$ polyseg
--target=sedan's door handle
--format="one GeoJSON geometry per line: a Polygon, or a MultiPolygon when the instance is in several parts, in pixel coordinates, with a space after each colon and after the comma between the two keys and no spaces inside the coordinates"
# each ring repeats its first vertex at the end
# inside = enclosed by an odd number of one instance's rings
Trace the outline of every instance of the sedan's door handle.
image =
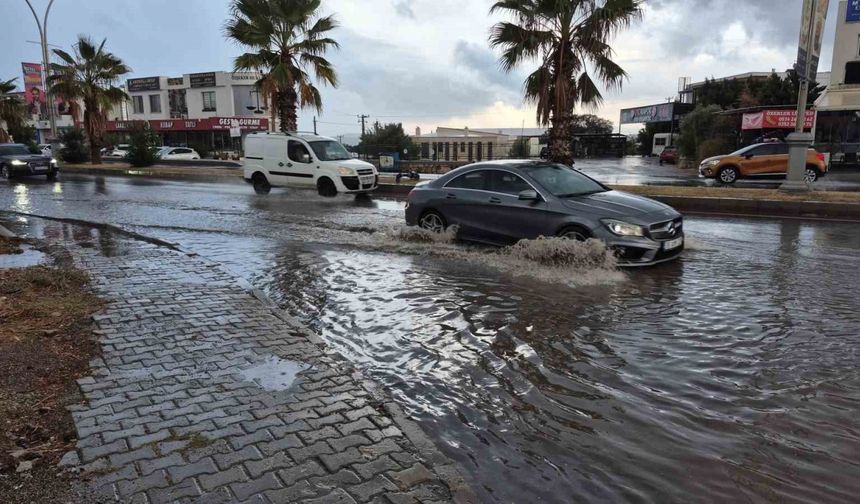
{"type": "Polygon", "coordinates": [[[279,162],[278,165],[279,167],[283,167],[284,165],[284,163],[283,162],[279,162]]]}
{"type": "Polygon", "coordinates": [[[457,196],[454,194],[449,193],[446,195],[446,199],[457,199],[457,196]]]}
{"type": "Polygon", "coordinates": [[[500,202],[502,201],[498,198],[496,197],[492,197],[489,199],[489,203],[496,204],[502,203],[500,202]]]}
{"type": "Polygon", "coordinates": [[[293,165],[293,164],[288,162],[287,165],[288,167],[292,167],[293,165]]]}

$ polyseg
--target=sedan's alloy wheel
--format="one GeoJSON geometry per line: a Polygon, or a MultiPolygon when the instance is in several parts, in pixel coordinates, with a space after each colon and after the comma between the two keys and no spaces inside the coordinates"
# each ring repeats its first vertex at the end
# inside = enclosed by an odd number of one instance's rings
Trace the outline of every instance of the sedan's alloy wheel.
{"type": "Polygon", "coordinates": [[[435,233],[440,233],[444,231],[445,227],[443,222],[441,216],[435,213],[429,213],[421,218],[420,222],[420,226],[424,229],[428,230],[435,233]]]}
{"type": "Polygon", "coordinates": [[[811,168],[807,168],[804,177],[804,182],[809,183],[815,183],[818,177],[817,171],[811,168]]]}

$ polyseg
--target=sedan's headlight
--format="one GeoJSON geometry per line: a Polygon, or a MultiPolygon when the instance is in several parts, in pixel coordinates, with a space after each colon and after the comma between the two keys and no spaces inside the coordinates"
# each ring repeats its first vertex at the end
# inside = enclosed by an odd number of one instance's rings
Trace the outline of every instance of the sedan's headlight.
{"type": "Polygon", "coordinates": [[[50,160],[50,164],[53,165],[57,165],[58,162],[57,161],[55,158],[53,158],[50,160]]]}
{"type": "Polygon", "coordinates": [[[620,236],[644,236],[644,228],[641,226],[616,220],[606,219],[602,220],[603,224],[613,233],[620,236]]]}
{"type": "Polygon", "coordinates": [[[16,166],[23,166],[27,164],[26,162],[19,160],[12,160],[11,163],[11,165],[16,166]]]}
{"type": "Polygon", "coordinates": [[[719,164],[721,160],[710,160],[701,163],[700,167],[705,168],[713,167],[719,164]]]}
{"type": "Polygon", "coordinates": [[[355,172],[353,169],[345,167],[339,167],[338,170],[339,175],[344,176],[355,176],[355,172]]]}

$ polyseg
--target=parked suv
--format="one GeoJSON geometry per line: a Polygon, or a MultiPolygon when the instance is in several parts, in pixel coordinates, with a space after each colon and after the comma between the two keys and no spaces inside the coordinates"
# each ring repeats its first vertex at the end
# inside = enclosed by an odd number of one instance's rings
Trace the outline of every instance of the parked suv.
{"type": "MultiPolygon", "coordinates": [[[[740,178],[762,176],[785,176],[788,170],[789,156],[789,144],[775,142],[754,144],[727,155],[711,157],[701,162],[699,169],[699,177],[715,178],[720,182],[727,184],[733,183],[740,178]]],[[[828,169],[824,155],[810,148],[807,153],[806,166],[804,180],[811,183],[816,181],[827,173],[828,169]]]]}
{"type": "Polygon", "coordinates": [[[267,194],[272,187],[285,186],[316,188],[321,196],[334,196],[338,193],[365,193],[376,189],[378,184],[378,171],[372,164],[352,158],[349,152],[336,140],[324,136],[277,133],[252,133],[245,138],[244,146],[245,156],[243,163],[245,180],[253,184],[255,191],[259,194],[267,194]]]}
{"type": "Polygon", "coordinates": [[[39,154],[32,154],[27,146],[22,144],[0,144],[0,178],[10,179],[20,175],[44,175],[50,180],[56,177],[59,170],[57,162],[52,157],[39,154]]]}

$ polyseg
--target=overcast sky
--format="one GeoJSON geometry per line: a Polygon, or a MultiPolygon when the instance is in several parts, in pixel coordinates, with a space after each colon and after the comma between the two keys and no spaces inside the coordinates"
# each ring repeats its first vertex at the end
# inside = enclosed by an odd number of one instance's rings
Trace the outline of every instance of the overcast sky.
{"type": "MultiPolygon", "coordinates": [[[[508,75],[501,72],[487,40],[490,27],[500,18],[488,15],[491,0],[324,0],[323,13],[334,13],[342,26],[333,34],[343,47],[329,56],[339,72],[340,88],[323,90],[324,107],[319,131],[330,135],[359,132],[356,114],[370,114],[371,121],[402,122],[409,133],[418,125],[426,132],[440,126],[481,128],[535,126],[534,110],[523,104],[521,89],[528,67],[508,75]]],[[[621,92],[606,94],[606,103],[594,112],[617,123],[620,108],[661,102],[676,93],[679,76],[693,77],[693,81],[751,71],[785,70],[794,64],[802,0],[649,0],[642,19],[613,42],[617,60],[630,74],[621,92]]],[[[68,49],[79,33],[107,39],[107,47],[130,65],[136,78],[230,69],[240,49],[222,36],[222,27],[228,12],[229,0],[55,0],[49,22],[49,42],[68,49]]],[[[24,0],[0,0],[0,48],[0,80],[22,76],[20,62],[40,62],[40,46],[26,42],[39,40],[35,23],[24,0]]],[[[829,70],[838,0],[831,1],[820,71],[829,70]]],[[[300,129],[310,129],[313,110],[300,113],[300,129]]],[[[49,0],[31,0],[38,12],[43,10],[49,0]]],[[[639,126],[628,126],[624,132],[636,131],[639,126]]]]}

